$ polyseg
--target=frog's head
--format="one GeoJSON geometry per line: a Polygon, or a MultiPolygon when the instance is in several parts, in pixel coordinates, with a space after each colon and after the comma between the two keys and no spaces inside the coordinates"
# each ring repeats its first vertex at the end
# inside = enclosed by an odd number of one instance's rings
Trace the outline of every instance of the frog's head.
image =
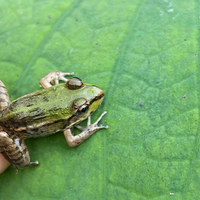
{"type": "Polygon", "coordinates": [[[74,97],[72,105],[71,107],[72,111],[72,115],[71,122],[70,124],[74,124],[78,123],[87,118],[98,108],[102,101],[104,97],[104,93],[103,90],[93,85],[85,84],[78,78],[71,78],[67,83],[67,85],[68,89],[73,90],[75,91],[76,95],[74,95],[75,99],[74,97]]]}

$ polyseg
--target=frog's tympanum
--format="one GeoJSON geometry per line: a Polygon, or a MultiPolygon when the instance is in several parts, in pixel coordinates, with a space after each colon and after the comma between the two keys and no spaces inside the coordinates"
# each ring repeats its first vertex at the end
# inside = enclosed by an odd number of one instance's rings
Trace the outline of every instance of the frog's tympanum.
{"type": "Polygon", "coordinates": [[[69,146],[74,147],[80,144],[98,130],[104,128],[108,128],[108,126],[98,126],[98,123],[106,113],[105,111],[94,124],[91,124],[91,115],[98,107],[101,103],[104,97],[104,93],[103,90],[93,85],[85,84],[78,78],[66,79],[65,75],[73,75],[73,73],[64,73],[57,71],[53,71],[40,80],[40,84],[44,89],[21,97],[11,103],[5,86],[1,80],[0,83],[0,153],[9,161],[16,171],[16,174],[18,172],[17,168],[23,168],[27,166],[38,165],[38,161],[34,162],[30,162],[28,150],[23,139],[29,138],[33,138],[50,135],[59,131],[63,131],[69,146]],[[79,125],[78,124],[86,118],[88,118],[87,128],[79,125]],[[73,126],[83,131],[77,135],[73,136],[73,126]],[[66,82],[59,85],[59,80],[66,82]]]}

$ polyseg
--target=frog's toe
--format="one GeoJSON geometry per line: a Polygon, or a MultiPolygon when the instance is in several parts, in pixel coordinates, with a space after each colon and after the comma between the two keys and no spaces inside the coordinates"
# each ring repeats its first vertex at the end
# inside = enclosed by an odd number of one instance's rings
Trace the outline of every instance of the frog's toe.
{"type": "Polygon", "coordinates": [[[12,164],[11,164],[13,167],[16,173],[17,174],[18,174],[18,170],[16,165],[12,164]]]}
{"type": "Polygon", "coordinates": [[[30,162],[29,166],[38,165],[39,165],[39,162],[37,161],[33,162],[30,162]]]}

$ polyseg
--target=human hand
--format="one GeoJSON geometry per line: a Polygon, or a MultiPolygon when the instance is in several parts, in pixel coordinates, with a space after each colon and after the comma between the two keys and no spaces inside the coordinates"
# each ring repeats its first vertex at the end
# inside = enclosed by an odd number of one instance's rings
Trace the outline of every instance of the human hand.
{"type": "Polygon", "coordinates": [[[10,164],[4,157],[1,153],[0,156],[0,175],[2,173],[7,169],[10,164]]]}

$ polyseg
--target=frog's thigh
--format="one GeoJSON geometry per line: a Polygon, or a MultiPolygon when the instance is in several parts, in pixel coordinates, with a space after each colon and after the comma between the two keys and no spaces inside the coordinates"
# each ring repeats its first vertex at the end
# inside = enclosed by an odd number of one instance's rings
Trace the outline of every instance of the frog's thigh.
{"type": "Polygon", "coordinates": [[[9,135],[5,132],[1,131],[3,132],[0,132],[0,153],[2,153],[5,158],[12,164],[16,171],[17,171],[17,168],[15,167],[22,168],[23,168],[27,166],[32,165],[38,164],[38,162],[33,162],[35,163],[30,162],[30,159],[27,147],[26,146],[24,140],[17,138],[13,139],[9,137],[9,135]]]}
{"type": "Polygon", "coordinates": [[[5,86],[1,80],[0,82],[0,111],[7,107],[10,103],[10,101],[8,93],[5,86]]]}

